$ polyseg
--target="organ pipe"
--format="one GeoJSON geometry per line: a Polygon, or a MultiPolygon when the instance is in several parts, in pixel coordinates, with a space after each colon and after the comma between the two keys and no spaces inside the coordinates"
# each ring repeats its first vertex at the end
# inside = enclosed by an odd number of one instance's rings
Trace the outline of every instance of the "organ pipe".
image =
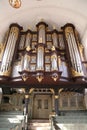
{"type": "Polygon", "coordinates": [[[64,35],[60,34],[58,36],[59,43],[59,47],[62,49],[65,49],[64,40],[63,36],[64,35]]]}
{"type": "Polygon", "coordinates": [[[45,44],[46,42],[46,29],[48,25],[46,23],[42,22],[40,23],[39,23],[35,26],[37,26],[38,36],[38,43],[42,43],[45,44]]]}
{"type": "Polygon", "coordinates": [[[29,71],[29,70],[30,64],[29,66],[30,62],[29,64],[30,60],[30,56],[26,54],[24,55],[23,66],[23,70],[25,70],[29,71]]]}
{"type": "Polygon", "coordinates": [[[26,38],[25,45],[27,52],[29,48],[30,48],[32,35],[30,34],[32,33],[27,33],[26,38]]]}
{"type": "Polygon", "coordinates": [[[53,32],[52,36],[53,44],[57,49],[58,46],[58,41],[57,32],[53,32]]]}
{"type": "Polygon", "coordinates": [[[56,51],[54,45],[52,48],[53,53],[52,51],[51,58],[51,71],[58,71],[58,61],[56,51]]]}
{"type": "Polygon", "coordinates": [[[71,64],[71,68],[72,74],[74,77],[83,76],[82,66],[81,61],[80,55],[77,44],[74,33],[74,31],[73,27],[67,27],[66,25],[65,30],[65,36],[67,40],[67,43],[69,51],[70,58],[71,64]]]}
{"type": "Polygon", "coordinates": [[[45,26],[44,25],[40,25],[39,28],[39,35],[38,39],[39,43],[44,43],[45,45],[45,26]]]}
{"type": "Polygon", "coordinates": [[[11,71],[11,67],[13,58],[16,45],[20,31],[20,28],[16,26],[12,25],[13,26],[10,26],[8,39],[7,40],[6,46],[3,57],[1,66],[0,70],[0,74],[6,76],[10,76],[11,71]]]}
{"type": "Polygon", "coordinates": [[[41,70],[39,71],[44,70],[44,46],[46,42],[46,29],[47,25],[43,22],[39,23],[41,24],[37,24],[38,35],[38,39],[37,52],[37,70],[41,70]]]}
{"type": "Polygon", "coordinates": [[[39,46],[37,50],[37,70],[44,70],[44,50],[43,46],[39,46]]]}

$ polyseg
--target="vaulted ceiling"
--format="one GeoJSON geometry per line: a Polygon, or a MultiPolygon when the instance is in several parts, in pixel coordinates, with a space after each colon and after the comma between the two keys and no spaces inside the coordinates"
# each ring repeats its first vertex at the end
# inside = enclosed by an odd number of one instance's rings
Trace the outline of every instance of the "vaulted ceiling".
{"type": "Polygon", "coordinates": [[[86,33],[87,25],[87,0],[20,0],[22,1],[22,5],[19,9],[15,9],[10,6],[9,1],[10,0],[0,0],[0,41],[1,43],[4,35],[4,34],[8,28],[11,23],[17,23],[24,27],[24,30],[29,29],[27,28],[35,29],[35,25],[42,19],[48,24],[50,28],[55,25],[58,30],[61,26],[62,26],[67,23],[73,23],[76,27],[80,34],[81,38],[84,38],[86,33]]]}

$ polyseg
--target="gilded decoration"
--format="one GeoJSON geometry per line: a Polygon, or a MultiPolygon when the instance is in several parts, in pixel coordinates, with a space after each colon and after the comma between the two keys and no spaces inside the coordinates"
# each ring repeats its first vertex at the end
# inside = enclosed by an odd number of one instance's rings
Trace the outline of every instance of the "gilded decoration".
{"type": "Polygon", "coordinates": [[[54,89],[50,88],[50,91],[54,94],[55,93],[54,89]]]}
{"type": "Polygon", "coordinates": [[[31,49],[30,45],[29,47],[28,45],[26,48],[26,51],[30,51],[31,49]]]}
{"type": "Polygon", "coordinates": [[[66,39],[68,39],[69,35],[69,33],[73,33],[73,28],[71,27],[67,27],[65,30],[66,39]]]}
{"type": "Polygon", "coordinates": [[[55,46],[52,46],[51,50],[54,51],[56,50],[55,46]]]}
{"type": "Polygon", "coordinates": [[[57,60],[57,56],[58,55],[54,54],[51,56],[51,60],[53,60],[53,59],[57,60]]]}
{"type": "Polygon", "coordinates": [[[28,79],[28,76],[24,75],[22,75],[22,78],[24,82],[28,79]]]}
{"type": "Polygon", "coordinates": [[[57,95],[55,95],[55,99],[58,99],[60,97],[57,95]]]}
{"type": "Polygon", "coordinates": [[[32,88],[29,90],[29,94],[31,94],[34,90],[36,88],[32,88]]]}
{"type": "Polygon", "coordinates": [[[36,80],[37,78],[38,82],[41,82],[42,81],[44,77],[41,75],[37,75],[36,80]]]}
{"type": "Polygon", "coordinates": [[[5,47],[5,44],[1,43],[0,46],[0,62],[2,59],[5,47]]]}
{"type": "Polygon", "coordinates": [[[25,98],[28,99],[29,97],[29,95],[25,95],[25,98]]]}
{"type": "Polygon", "coordinates": [[[83,74],[83,72],[79,73],[81,72],[78,72],[72,68],[71,69],[73,77],[85,76],[83,74]]]}
{"type": "Polygon", "coordinates": [[[12,31],[9,33],[14,33],[17,38],[18,36],[19,29],[16,27],[12,27],[10,31],[12,31]]]}
{"type": "Polygon", "coordinates": [[[45,29],[45,25],[40,25],[39,27],[39,31],[41,29],[45,29]]]}
{"type": "Polygon", "coordinates": [[[3,71],[0,71],[0,75],[3,76],[8,76],[8,78],[11,74],[11,66],[8,70],[1,72],[3,71]]]}

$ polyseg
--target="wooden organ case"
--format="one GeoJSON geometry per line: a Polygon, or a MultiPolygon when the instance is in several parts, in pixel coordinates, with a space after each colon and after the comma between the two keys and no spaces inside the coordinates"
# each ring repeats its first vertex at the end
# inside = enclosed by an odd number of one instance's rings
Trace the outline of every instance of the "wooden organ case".
{"type": "Polygon", "coordinates": [[[83,49],[82,45],[79,40],[78,34],[73,24],[67,24],[62,27],[60,31],[54,28],[55,29],[49,30],[49,29],[48,25],[44,22],[39,22],[36,26],[36,31],[31,30],[23,31],[23,28],[17,24],[11,24],[9,28],[8,32],[5,37],[3,44],[0,44],[0,50],[1,48],[0,57],[0,61],[1,59],[0,66],[0,82],[3,83],[8,83],[8,78],[9,80],[9,84],[12,83],[17,84],[15,85],[25,84],[30,87],[35,85],[36,87],[40,85],[40,87],[48,87],[52,86],[52,85],[61,87],[63,85],[80,84],[85,84],[86,82],[87,75],[86,74],[86,66],[84,65],[85,61],[83,53],[83,49]]]}

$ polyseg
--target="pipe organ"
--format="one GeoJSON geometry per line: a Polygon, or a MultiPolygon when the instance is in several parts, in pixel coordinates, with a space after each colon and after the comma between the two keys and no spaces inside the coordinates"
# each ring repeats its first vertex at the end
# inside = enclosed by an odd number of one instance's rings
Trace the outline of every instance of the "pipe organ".
{"type": "Polygon", "coordinates": [[[12,79],[14,76],[16,80],[17,76],[17,73],[20,74],[21,79],[24,79],[25,82],[29,77],[33,77],[40,82],[46,78],[51,78],[51,80],[58,81],[64,80],[69,81],[70,79],[77,78],[83,78],[85,77],[84,72],[84,67],[86,67],[82,64],[82,60],[81,58],[82,54],[80,54],[79,48],[79,44],[77,40],[78,39],[76,34],[75,32],[76,30],[73,24],[66,24],[66,25],[62,27],[60,31],[56,29],[50,30],[48,29],[48,25],[44,22],[39,22],[36,26],[37,30],[36,31],[30,30],[24,31],[22,27],[21,27],[17,24],[12,24],[10,25],[7,37],[5,39],[3,46],[5,46],[4,50],[3,51],[3,56],[1,52],[0,55],[1,59],[0,68],[0,77],[8,78],[12,79]],[[18,67],[20,62],[21,68],[21,69],[16,71],[12,74],[13,68],[12,66],[16,67],[15,66],[15,62],[18,67]],[[15,72],[16,74],[16,78],[15,76],[15,72]]]}

